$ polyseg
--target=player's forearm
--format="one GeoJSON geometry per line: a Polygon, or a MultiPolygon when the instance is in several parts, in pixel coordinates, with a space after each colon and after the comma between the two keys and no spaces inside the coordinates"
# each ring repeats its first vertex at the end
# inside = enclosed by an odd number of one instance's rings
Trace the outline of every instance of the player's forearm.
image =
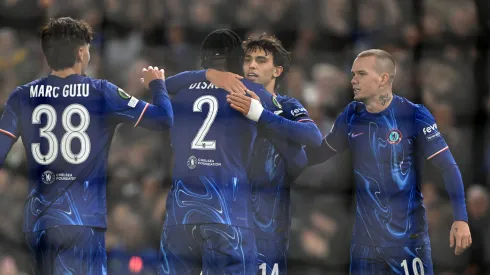
{"type": "Polygon", "coordinates": [[[273,132],[300,144],[309,146],[316,147],[320,146],[322,139],[321,133],[315,123],[311,122],[298,122],[286,119],[275,114],[267,110],[263,110],[258,121],[260,125],[273,132]]]}
{"type": "Polygon", "coordinates": [[[164,80],[154,80],[149,83],[150,90],[153,94],[153,104],[149,104],[144,111],[145,112],[142,117],[142,119],[138,125],[145,128],[158,130],[162,130],[167,129],[173,126],[173,111],[170,99],[167,92],[164,80]]]}
{"type": "Polygon", "coordinates": [[[464,187],[460,171],[452,155],[449,150],[445,150],[431,159],[431,162],[437,167],[440,172],[442,176],[444,181],[445,187],[449,195],[454,215],[454,221],[468,221],[468,218],[466,209],[464,187]]]}
{"type": "Polygon", "coordinates": [[[309,166],[319,164],[325,162],[336,154],[336,151],[332,149],[332,147],[326,142],[327,138],[325,138],[319,147],[313,147],[307,146],[304,148],[308,160],[308,164],[309,166]]]}
{"type": "Polygon", "coordinates": [[[182,72],[173,76],[166,78],[166,85],[168,93],[173,95],[175,94],[181,89],[192,84],[193,83],[201,81],[202,82],[207,81],[206,76],[206,70],[199,70],[197,71],[188,71],[182,72]]]}
{"type": "Polygon", "coordinates": [[[274,146],[284,159],[286,163],[287,169],[287,173],[295,179],[308,164],[308,160],[305,152],[301,145],[301,144],[294,143],[269,131],[266,131],[265,135],[274,146]]]}
{"type": "Polygon", "coordinates": [[[6,135],[7,134],[0,133],[0,168],[2,168],[8,154],[13,144],[15,143],[16,139],[6,135]]]}

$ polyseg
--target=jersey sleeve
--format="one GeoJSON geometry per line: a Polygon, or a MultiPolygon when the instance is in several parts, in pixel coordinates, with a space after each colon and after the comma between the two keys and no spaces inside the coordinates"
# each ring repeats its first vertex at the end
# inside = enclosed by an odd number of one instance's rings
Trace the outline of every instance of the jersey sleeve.
{"type": "Polygon", "coordinates": [[[21,134],[20,127],[20,104],[18,98],[18,93],[16,89],[10,96],[4,108],[3,114],[0,119],[0,168],[2,167],[9,152],[12,146],[17,140],[21,134]]]}
{"type": "Polygon", "coordinates": [[[337,118],[335,122],[330,131],[325,138],[324,143],[332,150],[337,153],[339,153],[347,149],[349,144],[348,141],[348,133],[349,119],[351,118],[352,110],[355,108],[354,103],[350,103],[344,110],[337,118]]]}
{"type": "Polygon", "coordinates": [[[19,137],[20,133],[20,105],[18,97],[18,90],[16,89],[10,96],[7,101],[4,107],[3,113],[0,119],[0,133],[9,137],[15,140],[19,137]]]}
{"type": "Polygon", "coordinates": [[[285,96],[277,99],[273,97],[273,100],[277,100],[281,108],[283,109],[284,117],[290,120],[296,121],[299,122],[313,122],[313,121],[309,116],[308,112],[306,109],[297,99],[285,96]]]}
{"type": "Polygon", "coordinates": [[[166,81],[165,80],[168,93],[172,95],[176,94],[179,90],[196,82],[202,82],[207,81],[206,76],[206,70],[200,70],[196,71],[186,71],[167,78],[166,81]]]}
{"type": "Polygon", "coordinates": [[[146,128],[159,130],[171,127],[173,123],[173,112],[170,100],[166,90],[165,84],[163,80],[155,80],[150,83],[150,90],[153,94],[153,100],[154,104],[151,104],[131,96],[123,90],[115,85],[107,81],[102,82],[102,86],[103,92],[107,103],[106,108],[107,113],[115,120],[115,123],[128,123],[132,124],[136,127],[140,126],[146,128]]]}
{"type": "Polygon", "coordinates": [[[448,149],[448,146],[438,129],[436,122],[433,116],[427,108],[421,105],[418,105],[415,114],[415,128],[417,139],[416,139],[419,147],[425,158],[429,160],[435,157],[435,156],[448,149]]]}

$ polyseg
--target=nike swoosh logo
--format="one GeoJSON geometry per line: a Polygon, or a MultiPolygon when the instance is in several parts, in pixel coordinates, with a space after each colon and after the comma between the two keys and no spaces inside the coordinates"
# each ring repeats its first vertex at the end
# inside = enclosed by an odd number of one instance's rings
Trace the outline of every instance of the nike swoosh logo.
{"type": "Polygon", "coordinates": [[[278,111],[274,111],[274,114],[278,115],[284,112],[282,111],[284,110],[276,110],[278,111]]]}
{"type": "Polygon", "coordinates": [[[363,134],[365,133],[363,132],[359,132],[361,133],[351,133],[351,137],[354,138],[363,134]]]}

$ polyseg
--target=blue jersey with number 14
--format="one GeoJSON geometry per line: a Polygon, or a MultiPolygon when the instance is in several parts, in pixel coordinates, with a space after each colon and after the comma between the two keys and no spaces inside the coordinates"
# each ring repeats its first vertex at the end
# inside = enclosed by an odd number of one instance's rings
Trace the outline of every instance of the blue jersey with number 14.
{"type": "Polygon", "coordinates": [[[73,74],[65,78],[50,75],[19,87],[12,93],[5,107],[0,123],[0,133],[15,139],[21,137],[26,151],[28,169],[29,193],[25,208],[24,232],[34,232],[61,225],[75,225],[106,228],[106,172],[110,145],[116,126],[120,123],[126,122],[156,129],[165,128],[171,124],[168,119],[172,116],[169,100],[162,81],[159,95],[168,102],[168,108],[159,108],[132,97],[111,83],[104,80],[98,80],[73,74]]]}

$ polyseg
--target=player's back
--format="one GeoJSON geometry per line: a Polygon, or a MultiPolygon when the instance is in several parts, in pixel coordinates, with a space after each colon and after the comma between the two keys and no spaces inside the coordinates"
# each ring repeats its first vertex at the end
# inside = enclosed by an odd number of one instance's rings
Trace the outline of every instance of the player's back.
{"type": "MultiPolygon", "coordinates": [[[[60,225],[80,225],[106,228],[106,171],[109,147],[116,125],[108,114],[108,102],[105,95],[107,87],[117,89],[114,85],[107,82],[77,75],[71,75],[65,78],[50,75],[17,88],[9,100],[17,117],[16,133],[20,135],[26,151],[29,181],[29,192],[25,210],[24,231],[36,231],[60,225]]],[[[120,96],[128,96],[124,93],[120,96]]]]}
{"type": "MultiPolygon", "coordinates": [[[[249,213],[248,209],[250,189],[247,177],[248,166],[250,162],[253,144],[257,135],[256,128],[256,123],[246,118],[240,113],[230,107],[226,99],[227,92],[214,86],[208,82],[196,82],[182,90],[171,100],[174,112],[174,125],[171,131],[171,137],[174,154],[173,185],[167,203],[167,214],[166,225],[212,223],[217,223],[248,227],[249,213]]],[[[244,80],[245,85],[262,97],[268,93],[261,86],[244,80]]]]}

